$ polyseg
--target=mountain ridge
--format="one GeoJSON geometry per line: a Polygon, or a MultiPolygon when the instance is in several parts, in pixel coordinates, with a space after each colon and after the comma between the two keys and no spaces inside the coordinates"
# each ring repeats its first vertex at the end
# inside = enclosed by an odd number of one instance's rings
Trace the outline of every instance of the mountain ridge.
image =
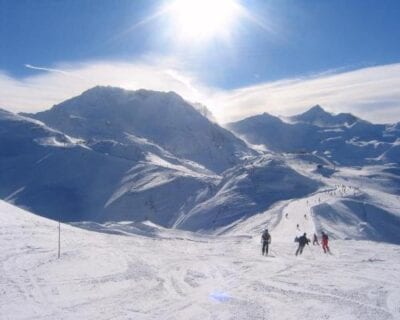
{"type": "Polygon", "coordinates": [[[50,110],[28,115],[31,117],[72,136],[85,139],[113,140],[122,141],[127,133],[148,139],[176,155],[199,163],[219,173],[238,163],[241,157],[254,154],[253,150],[249,149],[243,141],[235,136],[229,131],[210,121],[191,105],[175,93],[142,90],[132,91],[111,87],[103,87],[99,86],[86,91],[81,95],[54,106],[50,110]]]}
{"type": "MultiPolygon", "coordinates": [[[[209,120],[207,109],[198,109],[175,93],[144,90],[131,91],[118,88],[98,86],[40,113],[15,115],[6,111],[0,112],[0,197],[44,216],[65,221],[149,221],[164,227],[216,233],[225,232],[252,221],[277,221],[282,213],[272,208],[320,193],[335,184],[350,183],[353,189],[357,185],[356,178],[362,171],[365,176],[362,183],[372,188],[379,188],[390,194],[400,191],[399,165],[400,133],[397,125],[376,125],[360,119],[350,124],[348,114],[339,117],[315,106],[295,119],[285,119],[266,113],[248,118],[228,126],[230,131],[209,120]],[[364,167],[361,171],[349,176],[347,172],[364,167]],[[380,183],[372,184],[370,179],[376,179],[380,183]]],[[[366,224],[368,232],[359,236],[397,241],[397,237],[385,238],[377,221],[353,211],[360,207],[358,198],[343,201],[330,196],[331,207],[315,207],[321,226],[326,226],[332,220],[327,211],[337,212],[342,220],[351,215],[351,224],[366,224]]],[[[391,208],[382,206],[375,200],[367,209],[383,216],[386,221],[397,221],[391,208]]],[[[352,226],[347,233],[353,237],[358,226],[352,226]]],[[[332,231],[342,238],[343,233],[332,231]]]]}
{"type": "MultiPolygon", "coordinates": [[[[308,153],[314,153],[325,157],[339,165],[361,165],[383,163],[387,160],[382,156],[391,149],[396,147],[395,142],[400,136],[400,131],[397,130],[395,125],[374,124],[347,113],[331,114],[318,105],[297,116],[291,116],[287,122],[278,117],[269,115],[265,113],[227,124],[228,128],[251,144],[261,145],[275,152],[308,153]]],[[[388,158],[392,161],[393,157],[388,158]]]]}
{"type": "Polygon", "coordinates": [[[326,111],[319,105],[317,104],[301,114],[290,117],[288,118],[294,121],[307,123],[323,127],[331,127],[342,126],[346,125],[349,126],[360,120],[359,118],[349,113],[345,113],[333,114],[326,111]]]}

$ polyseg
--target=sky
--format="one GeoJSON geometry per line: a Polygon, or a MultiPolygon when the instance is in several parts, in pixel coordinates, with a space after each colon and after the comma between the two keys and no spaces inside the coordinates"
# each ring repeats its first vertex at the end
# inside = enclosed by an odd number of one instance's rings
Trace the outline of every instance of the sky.
{"type": "Polygon", "coordinates": [[[400,122],[400,5],[400,1],[394,0],[213,0],[115,0],[0,0],[0,107],[15,112],[34,112],[48,108],[95,85],[110,85],[133,89],[143,88],[166,91],[175,91],[187,99],[205,104],[221,122],[232,121],[263,112],[285,115],[298,113],[318,103],[331,112],[351,112],[373,122],[400,122]]]}

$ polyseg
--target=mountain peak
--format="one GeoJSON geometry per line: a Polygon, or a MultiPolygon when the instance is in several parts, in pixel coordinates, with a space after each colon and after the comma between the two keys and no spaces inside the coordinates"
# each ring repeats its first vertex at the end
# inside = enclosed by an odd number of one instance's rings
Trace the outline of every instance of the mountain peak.
{"type": "Polygon", "coordinates": [[[311,114],[315,115],[328,114],[330,114],[318,104],[312,107],[307,111],[301,114],[302,115],[311,114]]]}
{"type": "Polygon", "coordinates": [[[111,93],[116,93],[120,94],[125,92],[129,90],[127,90],[120,88],[111,86],[107,86],[97,85],[84,91],[81,95],[85,96],[86,95],[100,94],[111,93]]]}
{"type": "Polygon", "coordinates": [[[141,89],[135,91],[112,87],[97,86],[48,110],[30,116],[73,137],[81,139],[114,140],[126,144],[126,135],[128,134],[147,139],[178,157],[197,162],[215,172],[221,172],[237,164],[242,156],[254,153],[244,142],[225,129],[212,122],[176,93],[172,92],[164,92],[141,89]]]}
{"type": "Polygon", "coordinates": [[[358,118],[349,113],[345,113],[333,114],[324,110],[321,106],[317,104],[305,112],[295,116],[290,117],[291,120],[297,122],[302,122],[318,126],[325,127],[333,127],[346,125],[350,125],[358,120],[358,118]]]}
{"type": "Polygon", "coordinates": [[[181,97],[175,92],[173,91],[159,91],[148,89],[144,89],[144,88],[133,90],[135,89],[126,89],[119,87],[111,86],[97,85],[84,91],[82,94],[83,95],[90,93],[117,93],[124,94],[122,93],[139,94],[157,94],[175,96],[181,97]]]}

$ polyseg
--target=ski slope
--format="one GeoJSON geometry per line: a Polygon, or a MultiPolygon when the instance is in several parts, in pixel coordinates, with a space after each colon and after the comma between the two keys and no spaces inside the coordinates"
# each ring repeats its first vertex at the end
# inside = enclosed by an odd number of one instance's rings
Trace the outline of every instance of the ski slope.
{"type": "MultiPolygon", "coordinates": [[[[292,241],[292,224],[281,219],[272,233],[271,255],[267,257],[261,256],[260,233],[240,233],[238,227],[234,234],[221,236],[203,235],[176,230],[166,230],[150,223],[110,223],[102,225],[93,223],[82,224],[84,228],[103,232],[96,232],[68,225],[61,224],[61,259],[57,259],[57,223],[37,216],[4,202],[0,201],[0,298],[0,319],[254,319],[400,319],[400,246],[364,241],[331,241],[332,255],[324,255],[319,247],[310,246],[299,258],[293,255],[297,245],[292,241]]],[[[289,219],[302,219],[292,214],[308,200],[302,199],[284,207],[282,213],[290,209],[289,219]]],[[[301,226],[310,232],[314,226],[311,222],[301,226]]],[[[319,195],[315,194],[308,201],[312,201],[319,195]]]]}

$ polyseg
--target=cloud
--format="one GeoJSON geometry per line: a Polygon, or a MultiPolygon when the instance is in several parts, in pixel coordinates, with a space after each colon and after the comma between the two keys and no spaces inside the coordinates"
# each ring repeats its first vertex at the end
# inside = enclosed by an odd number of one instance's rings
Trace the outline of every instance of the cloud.
{"type": "Polygon", "coordinates": [[[226,121],[238,120],[246,116],[267,112],[274,114],[291,115],[302,111],[318,103],[328,110],[334,112],[351,112],[373,122],[391,122],[400,121],[400,93],[398,89],[400,85],[400,64],[393,64],[381,66],[364,68],[358,70],[333,74],[325,74],[308,77],[267,83],[220,93],[213,98],[216,107],[215,112],[217,118],[226,121]]]}
{"type": "Polygon", "coordinates": [[[28,64],[23,65],[27,68],[35,70],[45,71],[50,72],[55,72],[60,73],[66,75],[70,74],[69,73],[65,71],[57,69],[48,68],[35,66],[28,64]]]}
{"type": "Polygon", "coordinates": [[[75,64],[61,64],[51,68],[28,66],[40,72],[22,79],[16,79],[0,71],[0,107],[16,112],[35,112],[47,109],[53,105],[80,93],[96,85],[109,85],[132,89],[143,88],[164,91],[174,91],[191,101],[197,101],[206,104],[220,122],[232,121],[264,112],[275,114],[288,115],[300,112],[318,103],[331,112],[351,112],[373,122],[395,122],[400,121],[400,64],[395,64],[364,68],[358,70],[338,73],[327,73],[306,77],[265,83],[233,90],[226,90],[209,87],[203,84],[192,74],[184,70],[180,64],[173,60],[159,59],[157,65],[148,60],[133,63],[108,61],[98,61],[75,64]]]}
{"type": "Polygon", "coordinates": [[[122,87],[128,89],[138,89],[143,88],[164,91],[175,91],[181,94],[186,98],[192,100],[202,100],[199,89],[204,93],[208,90],[199,86],[191,85],[192,80],[190,76],[181,74],[177,68],[171,70],[171,65],[175,66],[172,61],[162,61],[156,65],[143,62],[137,63],[115,62],[106,62],[98,61],[78,64],[61,64],[53,68],[29,66],[28,68],[42,72],[22,79],[16,79],[0,71],[0,107],[15,112],[35,112],[47,109],[53,105],[79,94],[88,89],[97,85],[108,85],[122,87]]]}

